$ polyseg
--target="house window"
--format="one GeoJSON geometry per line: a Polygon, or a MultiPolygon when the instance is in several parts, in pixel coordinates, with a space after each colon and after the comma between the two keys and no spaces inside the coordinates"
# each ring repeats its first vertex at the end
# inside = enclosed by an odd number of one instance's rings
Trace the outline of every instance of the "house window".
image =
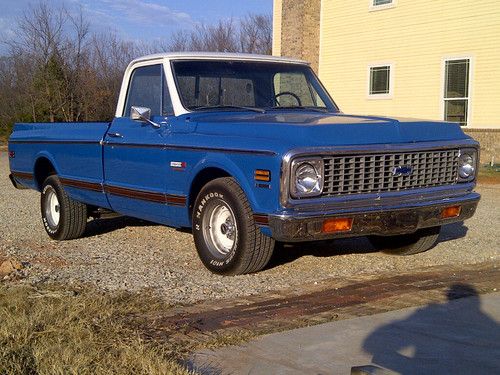
{"type": "Polygon", "coordinates": [[[383,5],[392,4],[393,0],[373,0],[373,6],[378,6],[383,5]]]}
{"type": "Polygon", "coordinates": [[[396,4],[396,0],[369,0],[369,10],[372,11],[380,10],[394,7],[396,4]]]}
{"type": "Polygon", "coordinates": [[[455,60],[449,60],[445,61],[445,72],[444,95],[444,120],[449,121],[457,122],[462,126],[466,126],[468,121],[469,97],[470,65],[470,59],[457,59],[455,60]]]}
{"type": "Polygon", "coordinates": [[[386,97],[391,95],[391,65],[382,65],[380,66],[369,66],[369,96],[374,97],[386,97]]]}

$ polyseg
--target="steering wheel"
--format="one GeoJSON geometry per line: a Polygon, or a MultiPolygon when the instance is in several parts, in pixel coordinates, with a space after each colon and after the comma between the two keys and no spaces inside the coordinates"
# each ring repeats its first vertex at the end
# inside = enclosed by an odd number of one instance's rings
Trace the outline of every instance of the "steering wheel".
{"type": "Polygon", "coordinates": [[[280,101],[279,103],[278,98],[284,95],[288,95],[293,97],[297,102],[297,103],[300,108],[302,105],[301,101],[299,97],[299,96],[292,92],[287,91],[283,91],[275,95],[274,99],[277,105],[280,106],[281,106],[280,101]]]}

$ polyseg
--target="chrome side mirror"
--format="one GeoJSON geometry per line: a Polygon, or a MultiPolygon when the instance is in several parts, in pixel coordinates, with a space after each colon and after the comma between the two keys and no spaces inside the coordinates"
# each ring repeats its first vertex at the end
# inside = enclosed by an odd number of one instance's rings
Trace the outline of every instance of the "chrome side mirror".
{"type": "Polygon", "coordinates": [[[131,110],[130,115],[131,120],[138,121],[147,122],[156,128],[160,128],[160,125],[150,120],[151,114],[151,109],[146,107],[131,106],[131,110]]]}

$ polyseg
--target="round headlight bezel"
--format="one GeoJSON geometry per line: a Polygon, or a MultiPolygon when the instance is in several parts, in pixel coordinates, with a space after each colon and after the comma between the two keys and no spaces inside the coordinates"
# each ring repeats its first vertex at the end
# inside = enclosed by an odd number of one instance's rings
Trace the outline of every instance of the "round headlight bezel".
{"type": "Polygon", "coordinates": [[[303,159],[298,159],[293,161],[291,167],[290,191],[292,198],[299,198],[320,196],[323,190],[324,172],[323,160],[319,158],[305,158],[303,159]]]}
{"type": "Polygon", "coordinates": [[[461,149],[458,158],[458,175],[457,177],[459,182],[468,182],[474,180],[476,175],[477,165],[477,151],[474,149],[461,149]]]}

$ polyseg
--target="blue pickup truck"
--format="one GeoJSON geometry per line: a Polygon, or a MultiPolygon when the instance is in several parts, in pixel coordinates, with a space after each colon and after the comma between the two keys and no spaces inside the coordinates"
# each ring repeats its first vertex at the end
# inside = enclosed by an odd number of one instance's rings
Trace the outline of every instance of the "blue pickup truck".
{"type": "Polygon", "coordinates": [[[474,191],[478,158],[478,143],[465,135],[457,124],[382,117],[346,115],[340,111],[307,63],[296,60],[257,55],[182,53],[146,56],[132,61],[125,72],[114,120],[110,122],[69,123],[20,123],[15,125],[8,147],[12,181],[15,187],[35,189],[41,193],[41,214],[44,227],[51,238],[62,241],[77,238],[84,233],[88,220],[110,211],[178,228],[192,228],[196,248],[204,265],[213,272],[223,274],[243,274],[261,270],[269,261],[276,241],[288,242],[309,241],[366,235],[378,249],[403,256],[429,250],[436,242],[442,225],[467,219],[474,215],[480,196],[474,191]]]}

